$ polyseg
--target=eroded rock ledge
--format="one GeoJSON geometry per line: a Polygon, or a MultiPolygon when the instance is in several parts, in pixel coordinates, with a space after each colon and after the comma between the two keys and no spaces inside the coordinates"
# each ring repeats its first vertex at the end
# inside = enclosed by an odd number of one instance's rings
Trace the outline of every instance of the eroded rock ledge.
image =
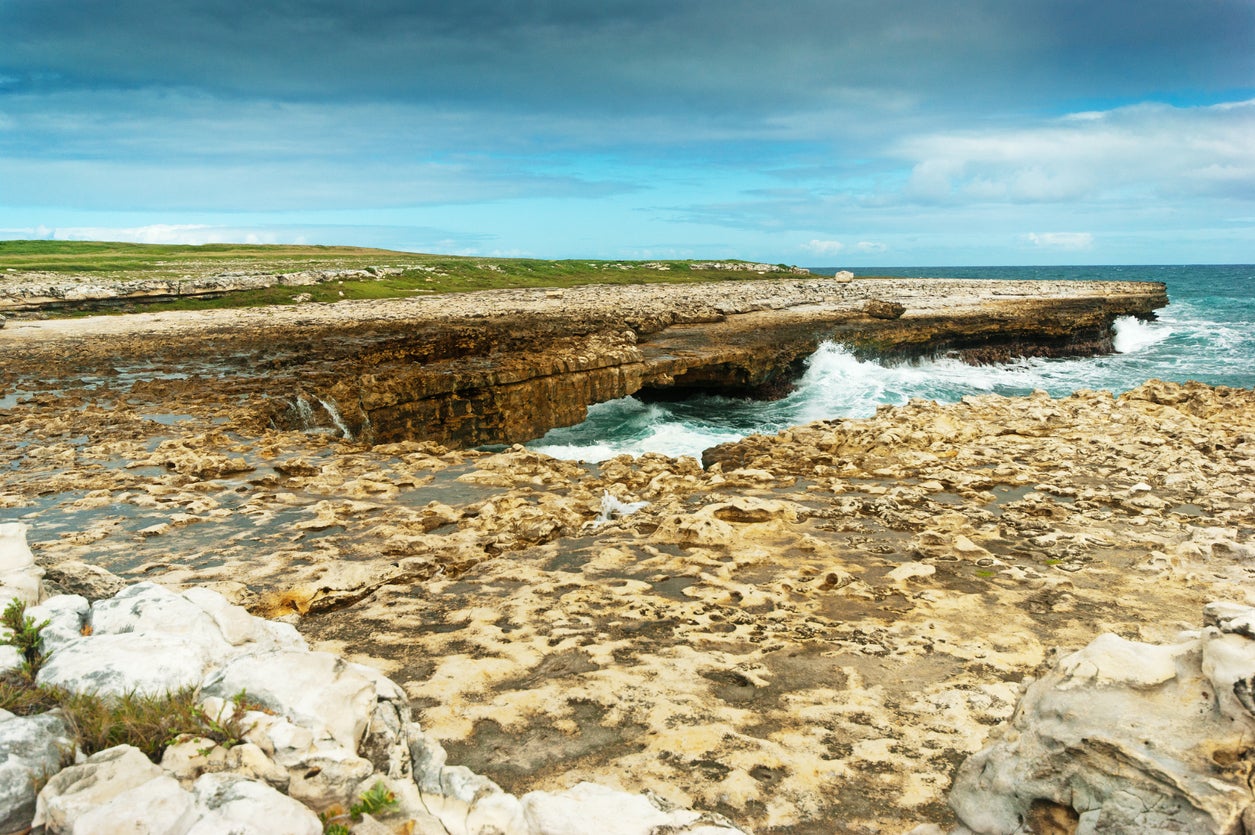
{"type": "Polygon", "coordinates": [[[1163,283],[783,278],[695,285],[591,286],[559,290],[506,290],[433,298],[190,314],[151,314],[73,322],[16,322],[0,334],[12,386],[23,390],[52,368],[125,379],[132,375],[151,378],[128,384],[127,396],[160,393],[162,401],[250,403],[245,423],[282,429],[334,426],[345,436],[367,441],[431,440],[459,447],[530,440],[555,427],[579,423],[591,404],[632,394],[679,396],[698,391],[771,398],[787,391],[805,359],[824,339],[844,343],[862,355],[903,359],[950,353],[976,363],[1026,356],[1090,355],[1112,351],[1112,324],[1118,316],[1149,317],[1168,302],[1163,283]]]}

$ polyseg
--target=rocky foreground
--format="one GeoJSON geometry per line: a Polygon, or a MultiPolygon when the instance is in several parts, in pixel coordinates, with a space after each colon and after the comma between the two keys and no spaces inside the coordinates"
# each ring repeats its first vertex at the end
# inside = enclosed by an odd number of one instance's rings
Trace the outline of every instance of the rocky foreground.
{"type": "MultiPolygon", "coordinates": [[[[226,612],[228,602],[294,627],[249,626],[345,660],[418,723],[415,730],[508,803],[619,790],[665,815],[696,808],[688,822],[765,833],[1017,832],[1234,832],[1251,804],[1251,580],[1255,570],[1255,391],[1151,382],[1121,396],[1085,391],[1064,399],[976,397],[949,406],[918,401],[865,419],[822,422],[707,450],[703,461],[647,456],[584,466],[509,446],[494,454],[415,439],[366,445],[332,393],[339,384],[390,392],[423,363],[411,349],[427,338],[450,358],[470,345],[466,373],[530,395],[501,369],[528,369],[525,334],[546,338],[543,362],[563,356],[575,381],[604,331],[566,338],[592,296],[505,292],[499,328],[473,326],[485,296],[453,300],[446,319],[416,317],[408,304],[306,307],[225,317],[146,316],[66,322],[11,321],[0,335],[0,520],[26,523],[46,594],[75,593],[63,639],[132,595],[174,591],[184,603],[226,612]],[[569,330],[510,330],[539,309],[569,330]],[[302,384],[313,419],[301,430],[278,418],[293,413],[302,384]]],[[[755,327],[803,322],[795,348],[841,315],[846,326],[919,350],[956,350],[1004,327],[999,351],[1100,350],[1113,316],[1154,309],[1161,290],[1044,298],[948,296],[927,281],[901,287],[904,311],[866,312],[872,290],[852,281],[830,294],[799,282],[793,303],[755,308],[754,283],[738,284],[722,312],[696,302],[659,307],[643,290],[632,322],[616,313],[624,369],[684,361],[688,383],[744,380],[750,358],[764,356],[755,327]]],[[[212,784],[232,768],[226,756],[207,772],[172,772],[184,802],[208,815],[212,784]]],[[[279,698],[269,709],[299,725],[279,698]]]]}
{"type": "Polygon", "coordinates": [[[219,414],[154,414],[144,405],[36,398],[10,406],[0,448],[5,518],[26,520],[49,586],[101,599],[142,578],[173,589],[210,588],[258,612],[293,623],[312,646],[379,669],[401,687],[422,729],[457,762],[517,795],[592,782],[715,814],[758,833],[898,832],[926,823],[1000,833],[1029,812],[1069,826],[1112,812],[1094,785],[1125,786],[1149,763],[1186,762],[1190,775],[1137,782],[1146,808],[1205,808],[1213,821],[1235,821],[1249,804],[1250,736],[1222,734],[1250,722],[1241,686],[1255,670],[1206,658],[1243,658],[1241,617],[1212,611],[1216,650],[1181,638],[1213,600],[1249,605],[1255,553],[1255,392],[1151,382],[1121,397],[1086,391],[1065,399],[977,397],[949,406],[918,402],[865,419],[824,422],[709,450],[704,463],[648,456],[587,467],[514,448],[495,454],[409,442],[370,448],[338,442],[328,433],[222,431],[219,414]],[[1149,723],[1134,757],[1127,741],[1095,743],[1098,732],[1146,709],[1113,702],[1089,728],[1079,707],[1047,709],[1055,732],[1027,766],[1004,755],[1015,739],[1037,738],[1020,717],[1003,731],[1029,679],[1102,633],[1113,634],[1089,662],[1065,662],[1059,676],[1168,705],[1170,719],[1149,723]],[[960,765],[996,737],[1002,747],[969,767],[969,802],[947,797],[960,765]],[[1184,646],[1142,659],[1135,641],[1184,646]],[[1204,730],[1166,731],[1197,716],[1204,730]],[[1085,777],[1096,769],[1119,776],[1104,783],[1085,777]]]}

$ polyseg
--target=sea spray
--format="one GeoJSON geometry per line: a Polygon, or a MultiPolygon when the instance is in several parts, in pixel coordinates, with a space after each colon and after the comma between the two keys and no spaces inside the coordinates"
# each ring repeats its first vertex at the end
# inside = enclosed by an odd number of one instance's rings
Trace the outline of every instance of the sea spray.
{"type": "Polygon", "coordinates": [[[1113,344],[1117,353],[1130,354],[1149,347],[1170,337],[1174,330],[1169,326],[1160,322],[1146,322],[1130,316],[1118,317],[1114,324],[1115,335],[1113,344]]]}
{"type": "Polygon", "coordinates": [[[340,413],[334,401],[328,401],[320,398],[319,402],[327,413],[333,424],[340,433],[343,439],[353,441],[353,434],[340,413]]]}
{"type": "Polygon", "coordinates": [[[621,518],[631,515],[648,506],[649,501],[625,502],[606,492],[602,496],[600,513],[592,522],[593,527],[599,527],[616,518],[621,518]]]}
{"type": "Polygon", "coordinates": [[[298,425],[303,430],[308,430],[314,428],[314,417],[312,408],[303,395],[298,395],[293,403],[293,409],[296,415],[298,425]]]}

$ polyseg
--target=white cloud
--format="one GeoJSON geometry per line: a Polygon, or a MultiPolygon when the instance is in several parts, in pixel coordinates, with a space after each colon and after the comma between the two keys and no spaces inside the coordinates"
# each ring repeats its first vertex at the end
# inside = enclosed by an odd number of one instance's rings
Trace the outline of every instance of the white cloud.
{"type": "Polygon", "coordinates": [[[1027,128],[926,135],[903,141],[894,152],[913,163],[903,194],[909,199],[926,203],[1052,203],[1077,201],[1251,196],[1255,188],[1255,99],[1211,106],[1182,108],[1150,103],[1097,112],[1078,113],[1027,128]]]}
{"type": "Polygon", "coordinates": [[[303,243],[302,235],[235,227],[223,227],[189,224],[153,224],[144,226],[123,228],[115,227],[38,227],[32,230],[32,237],[72,241],[109,241],[174,245],[178,244],[197,245],[213,243],[245,243],[252,244],[303,243]]]}
{"type": "Polygon", "coordinates": [[[884,243],[868,241],[860,241],[855,246],[856,250],[863,253],[880,253],[884,252],[889,248],[884,243]]]}
{"type": "Polygon", "coordinates": [[[814,239],[802,245],[803,249],[818,255],[831,255],[839,253],[845,248],[843,243],[833,240],[820,240],[814,239]]]}
{"type": "Polygon", "coordinates": [[[1052,233],[1029,233],[1024,237],[1027,241],[1038,247],[1065,250],[1084,250],[1092,248],[1094,241],[1093,233],[1083,232],[1054,232],[1052,233]]]}

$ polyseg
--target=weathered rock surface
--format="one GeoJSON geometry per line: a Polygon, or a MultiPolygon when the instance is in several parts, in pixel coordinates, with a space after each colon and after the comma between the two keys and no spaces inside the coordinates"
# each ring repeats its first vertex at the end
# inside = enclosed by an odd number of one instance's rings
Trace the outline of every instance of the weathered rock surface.
{"type": "Polygon", "coordinates": [[[26,542],[26,533],[30,526],[20,522],[0,522],[0,598],[6,601],[16,597],[29,604],[38,603],[42,596],[40,581],[44,573],[43,569],[35,564],[34,558],[26,542]]]}
{"type": "Polygon", "coordinates": [[[993,731],[994,743],[966,761],[958,772],[949,800],[967,831],[989,835],[1047,831],[1041,825],[1050,818],[1079,832],[1162,833],[1229,833],[1249,831],[1255,822],[1255,797],[1251,786],[1255,713],[1251,687],[1255,684],[1255,608],[1215,602],[1206,608],[1207,625],[1168,645],[1150,645],[1106,633],[1081,650],[1062,658],[1048,674],[1030,685],[1011,720],[993,731]]]}
{"type": "Polygon", "coordinates": [[[195,686],[203,713],[219,728],[237,728],[242,737],[229,745],[194,737],[168,747],[158,765],[129,744],[118,745],[74,762],[73,733],[57,712],[27,717],[0,714],[0,833],[24,832],[33,827],[50,834],[107,835],[123,832],[217,835],[224,832],[264,835],[317,835],[324,830],[316,811],[334,819],[376,784],[391,790],[397,802],[377,812],[374,826],[426,835],[552,835],[592,831],[638,835],[660,831],[712,835],[742,831],[715,817],[672,807],[606,787],[582,785],[556,795],[535,791],[520,799],[462,767],[448,766],[441,746],[413,722],[406,693],[377,670],[309,649],[290,626],[256,618],[202,587],[177,594],[146,582],[89,605],[84,597],[52,597],[34,611],[49,622],[42,640],[48,656],[37,681],[108,698],[132,692],[162,693],[195,686]],[[191,660],[182,666],[171,659],[178,654],[191,660]]]}
{"type": "MultiPolygon", "coordinates": [[[[721,813],[756,832],[833,833],[875,826],[892,833],[926,821],[952,825],[945,797],[957,765],[984,746],[989,728],[1011,717],[1023,677],[1040,675],[1055,646],[1076,650],[1104,630],[1130,640],[1172,642],[1210,600],[1251,605],[1255,518],[1255,392],[1154,382],[1119,397],[1087,391],[1063,399],[975,397],[951,406],[918,401],[865,419],[816,423],[710,450],[706,470],[692,459],[620,458],[592,468],[515,448],[492,454],[411,442],[368,447],[328,446],[324,436],[274,432],[252,440],[212,429],[221,412],[158,425],[125,403],[107,412],[33,404],[16,408],[0,444],[9,468],[0,501],[30,524],[39,562],[92,561],[132,581],[148,579],[172,588],[206,585],[294,621],[317,649],[385,669],[410,698],[427,738],[514,798],[591,781],[721,813]],[[247,473],[206,480],[147,463],[155,433],[256,465],[247,473]],[[607,494],[636,512],[604,514],[607,494]]],[[[366,741],[334,781],[297,788],[305,797],[333,793],[364,759],[389,774],[412,748],[396,730],[366,741]]],[[[284,770],[300,762],[317,731],[286,721],[253,741],[284,770]]],[[[79,639],[88,601],[77,598],[39,608],[65,640],[79,639]]]]}
{"type": "Polygon", "coordinates": [[[0,833],[20,832],[29,824],[35,813],[38,788],[42,780],[61,769],[73,747],[68,728],[60,715],[55,713],[32,716],[15,716],[0,710],[0,833]]]}

